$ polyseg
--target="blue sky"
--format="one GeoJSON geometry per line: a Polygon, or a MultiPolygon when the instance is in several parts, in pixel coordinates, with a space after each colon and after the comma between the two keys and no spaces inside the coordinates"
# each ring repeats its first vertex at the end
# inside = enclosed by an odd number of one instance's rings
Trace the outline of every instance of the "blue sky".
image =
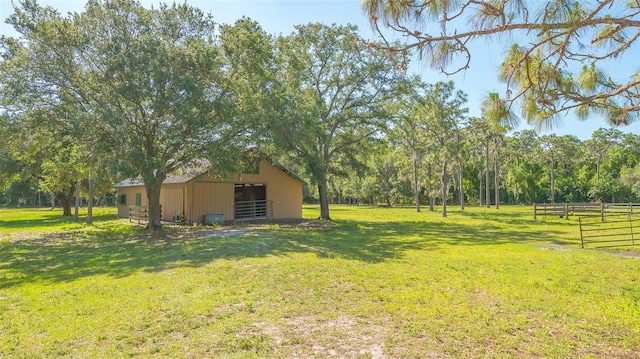
{"type": "MultiPolygon", "coordinates": [[[[258,21],[267,32],[274,34],[290,34],[294,29],[294,25],[315,22],[344,24],[349,23],[358,25],[363,38],[375,38],[376,34],[372,31],[367,18],[361,9],[359,0],[192,0],[187,0],[189,4],[200,8],[206,12],[210,12],[218,23],[233,23],[236,19],[245,16],[258,21]]],[[[511,43],[507,41],[488,43],[480,40],[473,45],[471,68],[465,72],[448,77],[431,69],[425,64],[414,60],[410,70],[420,75],[428,83],[453,80],[457,88],[468,94],[468,105],[471,115],[477,116],[481,113],[479,109],[483,98],[490,92],[504,93],[507,87],[496,79],[497,69],[501,62],[503,53],[510,47],[511,43]]],[[[585,121],[578,121],[570,113],[554,130],[540,133],[573,134],[584,140],[590,138],[593,131],[601,127],[609,127],[602,118],[593,117],[585,121]]],[[[86,1],[74,0],[39,0],[40,4],[52,6],[64,14],[68,12],[81,11],[86,1]]],[[[4,20],[12,11],[11,0],[0,0],[0,16],[3,20],[0,31],[4,35],[15,35],[11,27],[5,24],[4,20]]],[[[640,133],[640,122],[620,129],[626,132],[640,133]]],[[[146,7],[159,1],[141,0],[146,7]]],[[[516,130],[529,129],[529,125],[523,124],[516,130]]],[[[613,63],[612,67],[620,66],[613,63]]]]}

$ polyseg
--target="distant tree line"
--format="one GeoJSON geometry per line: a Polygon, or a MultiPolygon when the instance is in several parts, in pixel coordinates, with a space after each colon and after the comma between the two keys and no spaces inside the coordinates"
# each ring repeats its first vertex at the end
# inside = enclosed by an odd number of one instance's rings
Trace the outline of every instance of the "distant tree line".
{"type": "MultiPolygon", "coordinates": [[[[640,136],[615,129],[600,129],[594,132],[591,138],[583,141],[572,135],[557,136],[553,134],[539,135],[532,129],[509,134],[481,131],[480,118],[470,118],[460,132],[463,142],[460,151],[461,165],[449,169],[449,177],[453,178],[446,198],[449,204],[470,204],[492,207],[496,206],[496,187],[498,191],[498,204],[517,204],[577,202],[638,202],[640,197],[640,136]]],[[[349,203],[350,199],[356,198],[360,204],[391,205],[422,205],[443,204],[439,177],[433,175],[441,171],[440,163],[435,159],[442,151],[425,152],[419,155],[417,176],[419,185],[418,198],[415,193],[414,166],[411,147],[399,144],[390,136],[378,142],[369,154],[362,154],[368,158],[369,167],[359,176],[354,170],[351,177],[331,177],[330,186],[331,202],[336,203],[349,203]]],[[[306,199],[313,201],[315,194],[309,191],[306,199]]],[[[421,147],[422,152],[429,147],[421,147]]]]}

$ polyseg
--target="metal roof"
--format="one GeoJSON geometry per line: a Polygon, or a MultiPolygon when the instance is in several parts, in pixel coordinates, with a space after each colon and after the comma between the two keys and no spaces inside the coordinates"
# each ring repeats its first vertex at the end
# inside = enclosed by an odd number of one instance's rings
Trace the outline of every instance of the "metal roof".
{"type": "MultiPolygon", "coordinates": [[[[163,184],[179,184],[186,183],[205,173],[207,173],[211,168],[210,162],[206,160],[198,160],[192,165],[181,170],[182,174],[181,175],[169,174],[164,181],[163,184]]],[[[128,178],[114,185],[115,188],[125,187],[144,186],[143,178],[139,177],[134,178],[128,178]]],[[[290,170],[267,159],[264,159],[293,178],[301,182],[306,184],[306,182],[290,170]]]]}

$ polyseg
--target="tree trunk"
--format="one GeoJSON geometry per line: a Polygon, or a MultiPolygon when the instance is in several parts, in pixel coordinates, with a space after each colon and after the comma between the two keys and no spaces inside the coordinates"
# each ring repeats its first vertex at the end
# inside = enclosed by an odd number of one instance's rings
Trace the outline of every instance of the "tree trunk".
{"type": "Polygon", "coordinates": [[[499,172],[498,153],[496,148],[496,151],[494,161],[494,180],[495,202],[495,209],[499,209],[500,194],[499,177],[499,172]]]}
{"type": "Polygon", "coordinates": [[[552,159],[551,164],[550,183],[551,189],[550,187],[551,193],[551,203],[555,203],[555,163],[554,159],[552,159]]]}
{"type": "Polygon", "coordinates": [[[400,193],[396,194],[392,202],[391,201],[391,206],[395,206],[397,204],[400,197],[400,193]]]}
{"type": "Polygon", "coordinates": [[[464,188],[463,184],[464,176],[464,167],[462,159],[460,157],[459,162],[459,171],[460,169],[459,178],[459,201],[461,209],[462,210],[464,210],[465,199],[464,196],[464,188]]]}
{"type": "Polygon", "coordinates": [[[91,225],[92,223],[92,215],[93,205],[94,189],[93,180],[91,177],[91,173],[89,173],[88,188],[88,204],[87,211],[86,224],[91,225]]]}
{"type": "Polygon", "coordinates": [[[320,208],[321,212],[320,215],[320,219],[328,220],[332,220],[331,219],[329,215],[329,207],[326,182],[325,180],[321,181],[318,181],[318,189],[320,200],[320,208]]]}
{"type": "Polygon", "coordinates": [[[447,217],[447,207],[448,187],[448,183],[449,181],[447,171],[447,160],[446,156],[444,156],[442,166],[441,182],[442,188],[442,217],[447,217]]]}
{"type": "Polygon", "coordinates": [[[431,186],[432,180],[432,167],[430,163],[427,168],[427,173],[429,185],[428,187],[429,205],[429,209],[430,211],[434,211],[435,201],[435,199],[432,194],[432,184],[431,186]]]}
{"type": "Polygon", "coordinates": [[[479,205],[482,206],[483,204],[483,186],[482,175],[482,171],[481,168],[478,172],[479,184],[479,205]]]}
{"type": "Polygon", "coordinates": [[[63,208],[63,216],[70,216],[72,215],[71,211],[73,194],[73,190],[74,188],[72,187],[69,192],[69,194],[66,194],[61,192],[55,195],[57,196],[57,197],[60,201],[63,208]]]}
{"type": "Polygon", "coordinates": [[[75,203],[74,218],[74,222],[77,223],[78,221],[79,210],[80,202],[80,195],[81,183],[79,179],[76,184],[75,197],[75,203]]]}
{"type": "Polygon", "coordinates": [[[161,229],[162,227],[161,218],[162,220],[162,211],[160,201],[160,192],[161,182],[159,183],[151,183],[146,185],[146,191],[149,202],[149,216],[147,225],[145,229],[161,229]]]}
{"type": "Polygon", "coordinates": [[[51,210],[54,210],[55,208],[55,199],[56,197],[54,193],[52,191],[51,196],[51,210]]]}
{"type": "Polygon", "coordinates": [[[485,159],[485,190],[486,188],[485,195],[486,207],[490,209],[490,179],[489,166],[490,162],[489,155],[489,147],[488,142],[486,146],[485,159]]]}
{"type": "Polygon", "coordinates": [[[415,199],[416,209],[417,212],[421,212],[420,205],[420,186],[417,173],[418,157],[417,151],[414,148],[413,153],[413,182],[415,199]]]}

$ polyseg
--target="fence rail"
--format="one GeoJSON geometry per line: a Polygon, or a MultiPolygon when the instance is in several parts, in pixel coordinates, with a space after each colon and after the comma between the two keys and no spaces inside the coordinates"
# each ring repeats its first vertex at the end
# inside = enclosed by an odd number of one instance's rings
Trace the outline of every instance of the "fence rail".
{"type": "Polygon", "coordinates": [[[541,217],[557,217],[567,219],[572,216],[585,218],[588,217],[600,218],[601,221],[605,221],[607,216],[629,215],[640,214],[640,203],[538,203],[534,205],[534,219],[541,217]]]}
{"type": "Polygon", "coordinates": [[[137,220],[137,221],[140,225],[141,221],[148,222],[149,216],[149,206],[131,206],[133,207],[129,207],[129,219],[131,223],[133,220],[137,220]]]}
{"type": "Polygon", "coordinates": [[[635,236],[637,238],[638,227],[640,224],[640,216],[628,214],[612,215],[608,216],[606,222],[597,222],[584,220],[579,216],[581,247],[595,245],[591,248],[619,247],[626,246],[636,246],[635,236]]]}
{"type": "Polygon", "coordinates": [[[258,201],[239,201],[235,203],[235,219],[245,219],[268,218],[273,218],[273,201],[269,200],[260,200],[258,201]]]}

